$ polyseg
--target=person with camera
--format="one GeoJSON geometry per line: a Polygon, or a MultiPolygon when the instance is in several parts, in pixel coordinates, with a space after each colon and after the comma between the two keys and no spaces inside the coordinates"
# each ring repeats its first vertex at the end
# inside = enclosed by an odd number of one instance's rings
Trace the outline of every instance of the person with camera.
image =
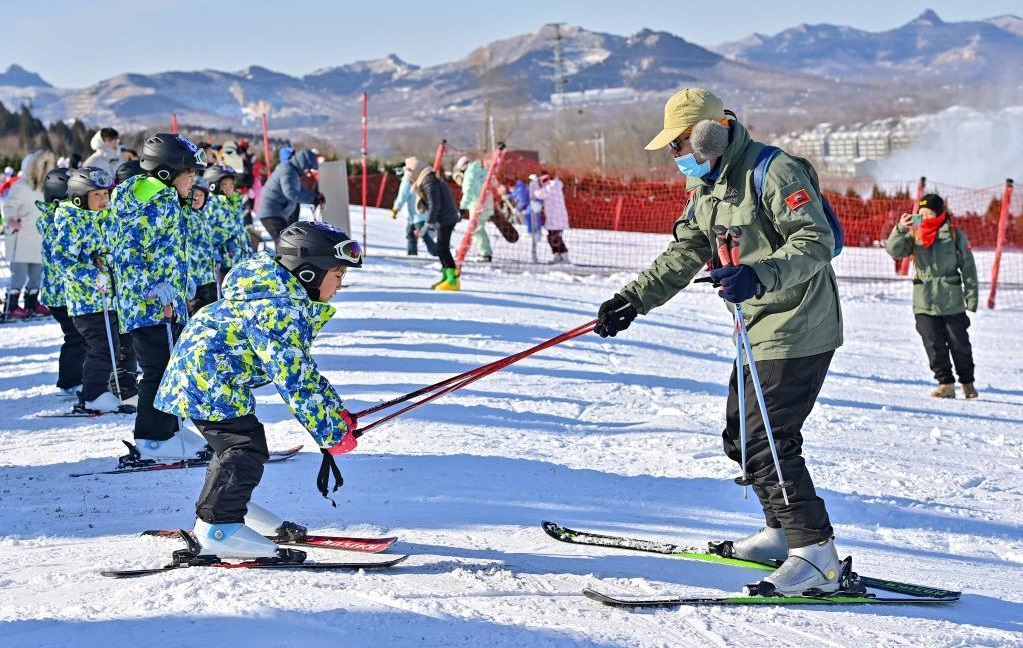
{"type": "Polygon", "coordinates": [[[930,395],[937,398],[955,398],[955,373],[959,378],[963,396],[968,399],[979,398],[975,385],[974,364],[968,330],[971,323],[965,311],[976,312],[979,294],[975,261],[967,235],[954,226],[943,199],[938,194],[926,194],[920,201],[917,214],[903,214],[886,241],[886,251],[895,258],[914,257],[913,304],[917,331],[921,336],[931,369],[939,385],[930,395]]]}

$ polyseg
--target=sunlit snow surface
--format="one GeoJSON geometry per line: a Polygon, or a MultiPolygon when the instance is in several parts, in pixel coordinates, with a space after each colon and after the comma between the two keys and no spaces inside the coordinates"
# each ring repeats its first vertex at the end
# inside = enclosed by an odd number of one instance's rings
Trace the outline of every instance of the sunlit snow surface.
{"type": "MultiPolygon", "coordinates": [[[[835,524],[839,547],[864,574],[964,590],[962,602],[943,607],[701,608],[631,612],[602,607],[579,594],[587,584],[613,591],[718,594],[735,591],[760,574],[723,566],[556,543],[539,530],[540,520],[697,545],[750,532],[762,522],[758,505],[730,481],[739,473],[721,452],[725,389],[733,352],[729,316],[711,289],[695,285],[612,341],[591,334],[538,354],[366,434],[355,452],[339,460],[346,479],[334,509],[313,487],[320,456],[271,386],[258,391],[258,415],[267,428],[271,449],[307,444],[297,459],[267,468],[255,500],[316,531],[401,536],[392,550],[413,556],[390,572],[295,573],[194,569],[120,582],[100,576],[101,568],[161,566],[178,545],[172,540],[136,537],[143,529],[190,527],[203,470],[75,478],[68,473],[111,468],[131,432],[131,419],[41,419],[34,414],[62,410],[55,388],[59,328],[49,320],[0,327],[0,646],[223,645],[280,646],[976,646],[1023,646],[1023,357],[1018,313],[983,311],[972,318],[980,401],[930,399],[932,383],[907,300],[845,300],[846,338],[803,433],[809,465],[835,524]]],[[[555,272],[523,274],[467,262],[460,293],[433,292],[437,264],[379,256],[404,251],[403,222],[371,209],[369,258],[335,300],[338,312],[313,347],[318,364],[354,412],[526,348],[594,318],[597,306],[630,278],[555,272]]],[[[320,560],[352,557],[340,552],[310,550],[320,560]]]]}

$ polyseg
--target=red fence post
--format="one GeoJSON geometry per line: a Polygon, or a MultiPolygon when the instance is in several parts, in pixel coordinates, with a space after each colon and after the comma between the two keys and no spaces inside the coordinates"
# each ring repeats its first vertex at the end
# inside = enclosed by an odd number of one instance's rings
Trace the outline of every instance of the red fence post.
{"type": "Polygon", "coordinates": [[[172,134],[179,134],[179,128],[178,121],[176,113],[172,113],[172,134]]]}
{"type": "MultiPolygon", "coordinates": [[[[912,213],[915,214],[919,212],[919,204],[924,194],[926,183],[926,177],[921,177],[918,183],[917,190],[912,213]]],[[[897,268],[897,274],[905,276],[908,275],[912,257],[905,257],[900,259],[897,268]]]]}
{"type": "Polygon", "coordinates": [[[501,160],[503,144],[499,144],[492,154],[489,168],[477,203],[471,214],[466,232],[459,246],[456,257],[456,267],[461,268],[469,247],[485,201],[487,197],[487,193],[493,191],[493,182],[496,177],[501,160]]]}
{"type": "Polygon", "coordinates": [[[442,167],[443,157],[446,150],[446,146],[447,140],[443,139],[438,147],[433,166],[435,172],[439,173],[442,167]]]}
{"type": "Polygon", "coordinates": [[[1001,256],[1006,234],[1009,212],[1009,207],[1013,189],[1013,179],[1006,179],[1005,190],[1000,212],[995,253],[992,269],[991,287],[988,299],[988,309],[995,309],[995,301],[1001,256]]]}
{"type": "Polygon", "coordinates": [[[614,211],[613,224],[612,230],[616,231],[621,231],[621,216],[624,200],[624,195],[619,195],[616,200],[614,211]]]}
{"type": "Polygon", "coordinates": [[[375,206],[380,209],[383,198],[387,184],[389,175],[385,170],[382,177],[375,206]]]}
{"type": "Polygon", "coordinates": [[[367,165],[367,133],[368,111],[368,97],[367,93],[362,93],[362,136],[361,145],[362,185],[361,189],[362,199],[363,225],[363,250],[365,254],[367,247],[367,194],[368,190],[367,165]]]}

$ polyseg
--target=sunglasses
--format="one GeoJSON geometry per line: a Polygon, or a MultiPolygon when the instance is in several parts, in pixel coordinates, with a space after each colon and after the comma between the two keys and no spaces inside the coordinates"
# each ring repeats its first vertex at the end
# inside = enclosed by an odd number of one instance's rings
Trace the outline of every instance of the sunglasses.
{"type": "Polygon", "coordinates": [[[683,147],[690,137],[692,130],[690,127],[684,131],[678,138],[669,142],[668,146],[672,153],[676,154],[681,153],[683,147]]]}
{"type": "Polygon", "coordinates": [[[351,240],[346,240],[334,246],[335,257],[340,260],[344,260],[353,263],[357,264],[362,262],[363,252],[361,245],[357,241],[351,240]]]}

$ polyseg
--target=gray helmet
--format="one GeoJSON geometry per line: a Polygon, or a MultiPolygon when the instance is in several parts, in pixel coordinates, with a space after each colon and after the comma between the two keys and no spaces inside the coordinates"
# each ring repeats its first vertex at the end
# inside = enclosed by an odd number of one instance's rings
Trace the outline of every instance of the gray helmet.
{"type": "Polygon", "coordinates": [[[96,167],[81,167],[70,172],[67,184],[67,196],[75,207],[86,209],[88,205],[88,193],[93,190],[104,189],[110,189],[114,187],[114,179],[107,170],[96,167]]]}

